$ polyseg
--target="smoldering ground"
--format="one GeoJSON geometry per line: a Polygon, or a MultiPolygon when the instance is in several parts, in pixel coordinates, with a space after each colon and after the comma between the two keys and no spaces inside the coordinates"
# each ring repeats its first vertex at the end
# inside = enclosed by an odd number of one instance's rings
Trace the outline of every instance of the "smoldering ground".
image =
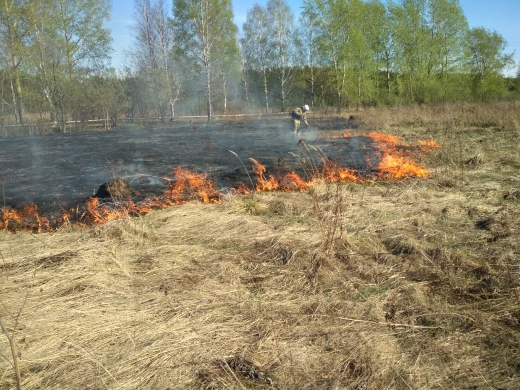
{"type": "Polygon", "coordinates": [[[251,168],[249,158],[253,158],[267,167],[267,174],[274,169],[302,172],[301,159],[303,154],[311,152],[302,148],[302,141],[331,156],[341,159],[341,163],[355,167],[364,161],[364,157],[356,156],[356,152],[344,142],[323,138],[322,130],[353,128],[352,124],[342,119],[313,120],[308,129],[303,125],[300,135],[293,134],[290,119],[277,119],[244,121],[216,121],[210,124],[176,123],[167,128],[130,129],[99,132],[83,132],[0,139],[0,164],[2,168],[0,175],[3,183],[2,203],[14,207],[34,201],[42,211],[51,212],[69,208],[95,194],[100,185],[116,177],[122,177],[144,197],[161,193],[166,183],[173,178],[173,169],[179,167],[201,173],[206,173],[223,193],[243,182],[249,185],[248,172],[251,168]]]}

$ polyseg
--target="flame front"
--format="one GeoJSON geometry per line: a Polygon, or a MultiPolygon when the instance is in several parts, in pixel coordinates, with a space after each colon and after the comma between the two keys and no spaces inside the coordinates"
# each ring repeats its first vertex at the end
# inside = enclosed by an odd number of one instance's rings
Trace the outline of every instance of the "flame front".
{"type": "MultiPolygon", "coordinates": [[[[236,194],[249,194],[253,191],[285,191],[289,192],[304,191],[319,181],[336,183],[359,182],[377,179],[381,180],[400,179],[407,177],[427,178],[428,172],[414,160],[440,146],[434,141],[418,141],[418,145],[410,145],[403,142],[399,137],[375,132],[371,132],[366,137],[371,145],[369,155],[366,156],[366,163],[376,173],[376,177],[366,177],[355,170],[343,167],[329,159],[320,152],[317,157],[318,162],[310,162],[313,156],[303,161],[313,168],[305,171],[308,180],[304,180],[295,172],[271,174],[266,178],[267,168],[256,159],[250,158],[256,183],[250,177],[252,188],[240,183],[239,188],[232,188],[231,191],[236,194]]],[[[214,181],[208,179],[207,174],[192,172],[179,166],[174,171],[174,180],[167,179],[167,186],[161,197],[145,199],[135,204],[131,199],[110,203],[101,203],[99,198],[92,197],[83,205],[63,212],[62,216],[51,221],[47,218],[39,214],[38,207],[34,204],[25,205],[19,211],[6,206],[0,208],[0,230],[18,231],[22,230],[40,233],[57,229],[64,225],[74,224],[82,226],[103,224],[114,219],[126,218],[134,214],[143,215],[155,209],[165,208],[195,200],[207,203],[219,203],[222,197],[215,185],[214,181]]],[[[346,133],[341,138],[349,139],[357,136],[346,133]]],[[[309,151],[303,141],[304,148],[309,151]]]]}
{"type": "Polygon", "coordinates": [[[9,231],[27,230],[34,231],[39,233],[50,230],[50,222],[47,218],[39,214],[37,205],[32,203],[25,205],[19,210],[15,210],[9,207],[5,206],[0,209],[1,213],[0,224],[0,230],[11,230],[9,231]]]}
{"type": "Polygon", "coordinates": [[[419,141],[419,150],[415,151],[411,151],[412,147],[402,141],[399,137],[375,132],[371,132],[368,136],[371,140],[379,155],[379,162],[375,169],[378,173],[378,177],[383,180],[394,179],[401,179],[405,177],[418,177],[423,178],[429,176],[423,166],[413,160],[415,158],[439,147],[439,145],[433,141],[419,141]]]}

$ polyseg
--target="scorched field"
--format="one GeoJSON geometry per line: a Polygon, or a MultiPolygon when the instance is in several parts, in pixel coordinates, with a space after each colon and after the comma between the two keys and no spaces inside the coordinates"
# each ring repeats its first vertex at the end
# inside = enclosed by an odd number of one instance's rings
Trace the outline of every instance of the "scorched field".
{"type": "Polygon", "coordinates": [[[448,106],[361,111],[342,117],[309,116],[311,127],[295,138],[285,120],[218,121],[210,125],[179,123],[168,128],[124,130],[0,139],[0,156],[3,197],[0,225],[0,389],[221,389],[517,389],[520,378],[520,109],[513,104],[448,106]]]}

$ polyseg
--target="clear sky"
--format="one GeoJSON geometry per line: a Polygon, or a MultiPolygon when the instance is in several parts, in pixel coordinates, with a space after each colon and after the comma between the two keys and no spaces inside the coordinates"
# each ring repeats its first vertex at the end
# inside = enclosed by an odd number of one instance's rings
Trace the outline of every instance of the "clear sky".
{"type": "MultiPolygon", "coordinates": [[[[507,42],[506,53],[515,52],[515,60],[518,65],[506,74],[515,76],[520,62],[520,0],[458,0],[471,27],[484,27],[490,30],[496,30],[507,42]]],[[[134,0],[112,0],[112,6],[111,19],[107,26],[112,32],[113,43],[112,66],[119,70],[125,63],[124,51],[130,48],[133,41],[132,31],[134,8],[134,0]]],[[[256,3],[264,7],[268,0],[232,0],[235,22],[240,30],[245,21],[247,13],[256,3]]],[[[302,0],[288,0],[287,2],[291,7],[298,19],[303,2],[302,0]]],[[[173,4],[173,0],[166,0],[166,4],[173,4]]]]}

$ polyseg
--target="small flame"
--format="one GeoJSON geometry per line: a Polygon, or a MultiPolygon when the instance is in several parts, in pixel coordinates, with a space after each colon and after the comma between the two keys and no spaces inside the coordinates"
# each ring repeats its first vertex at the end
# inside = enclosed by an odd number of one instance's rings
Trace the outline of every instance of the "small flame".
{"type": "MultiPolygon", "coordinates": [[[[378,164],[375,168],[378,173],[378,177],[383,180],[394,179],[401,179],[405,177],[418,177],[423,178],[428,176],[428,174],[422,165],[412,160],[413,159],[440,146],[433,141],[418,141],[420,151],[413,151],[414,148],[402,141],[400,137],[375,132],[371,132],[368,136],[377,150],[375,153],[380,155],[378,164]]],[[[370,165],[369,155],[366,162],[370,165]]]]}
{"type": "Polygon", "coordinates": [[[252,192],[252,190],[242,182],[240,182],[238,188],[231,188],[231,192],[236,195],[244,195],[251,194],[252,192]]]}
{"type": "Polygon", "coordinates": [[[344,168],[337,164],[329,162],[330,161],[323,160],[323,164],[322,175],[325,181],[333,183],[344,183],[351,182],[362,181],[362,178],[358,175],[356,171],[348,168],[344,168]]]}
{"type": "Polygon", "coordinates": [[[220,194],[212,181],[207,179],[207,174],[199,174],[179,167],[174,170],[175,180],[168,187],[164,193],[165,202],[169,205],[174,205],[184,203],[191,200],[199,200],[206,203],[218,203],[220,200],[220,194]]]}
{"type": "Polygon", "coordinates": [[[428,153],[435,149],[440,147],[440,145],[436,142],[432,140],[419,140],[418,143],[423,153],[428,153]]]}
{"type": "Polygon", "coordinates": [[[87,200],[86,205],[87,210],[83,215],[83,221],[89,223],[97,225],[106,223],[112,220],[128,217],[128,211],[130,208],[128,203],[125,204],[125,206],[119,205],[115,207],[110,207],[107,205],[99,205],[99,198],[92,197],[87,200]]]}
{"type": "Polygon", "coordinates": [[[268,181],[264,178],[264,174],[266,171],[266,167],[253,158],[250,158],[250,160],[253,164],[252,170],[257,176],[257,180],[258,182],[256,186],[256,191],[274,191],[279,190],[280,186],[277,180],[270,174],[268,181]]]}
{"type": "Polygon", "coordinates": [[[34,231],[39,233],[50,230],[50,222],[47,218],[39,214],[37,205],[33,203],[25,205],[19,210],[15,210],[9,207],[5,206],[0,209],[1,213],[0,226],[0,230],[5,230],[16,231],[21,230],[34,231]]]}
{"type": "Polygon", "coordinates": [[[400,156],[385,155],[381,160],[377,168],[379,172],[379,177],[383,179],[401,179],[405,177],[427,177],[428,175],[426,171],[421,167],[417,164],[404,157],[400,156]]]}

